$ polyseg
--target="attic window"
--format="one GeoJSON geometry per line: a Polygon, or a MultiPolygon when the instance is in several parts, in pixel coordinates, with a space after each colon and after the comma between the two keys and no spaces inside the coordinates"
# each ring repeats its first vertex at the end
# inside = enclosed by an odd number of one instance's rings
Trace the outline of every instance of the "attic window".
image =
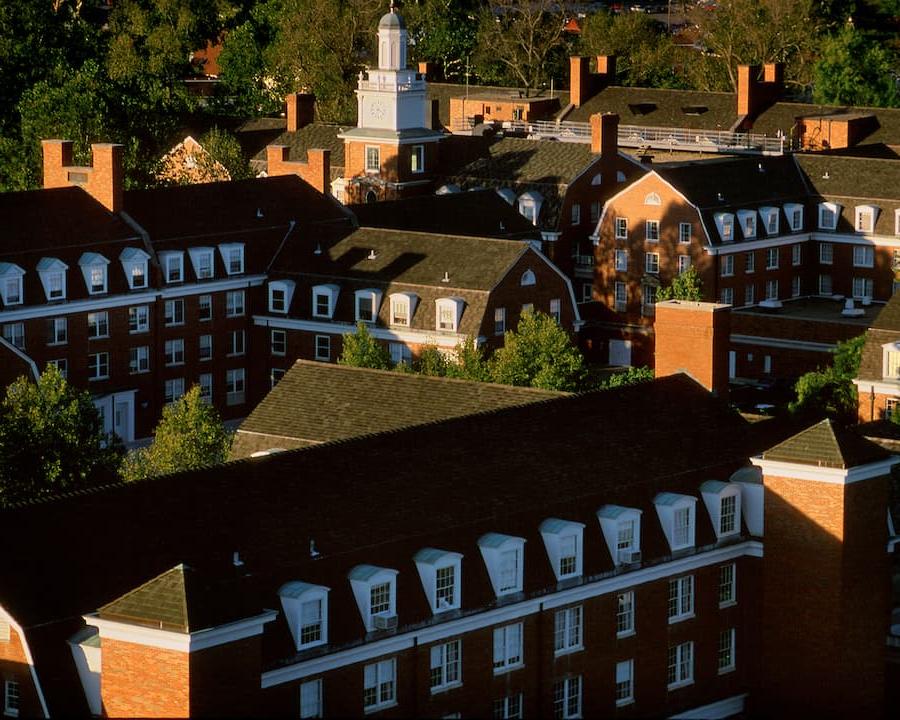
{"type": "Polygon", "coordinates": [[[819,203],[819,229],[826,230],[836,230],[837,219],[840,213],[841,206],[830,202],[819,203]]]}
{"type": "Polygon", "coordinates": [[[651,192],[645,196],[644,201],[644,205],[653,206],[657,206],[661,205],[661,199],[659,195],[655,192],[651,192]]]}
{"type": "Polygon", "coordinates": [[[191,247],[188,251],[195,274],[197,279],[210,279],[214,277],[213,247],[191,247]]]}
{"type": "Polygon", "coordinates": [[[532,286],[536,284],[536,277],[534,273],[531,269],[527,269],[522,275],[520,281],[520,286],[532,286]]]}
{"type": "Polygon", "coordinates": [[[889,343],[882,346],[883,350],[883,378],[888,379],[896,380],[900,379],[900,343],[889,343]]]}
{"type": "Polygon", "coordinates": [[[632,103],[628,104],[628,108],[633,115],[646,115],[656,110],[657,106],[655,103],[649,102],[643,102],[639,103],[632,103]]]}
{"type": "Polygon", "coordinates": [[[478,539],[478,545],[485,563],[495,593],[498,597],[513,593],[521,592],[523,587],[524,565],[524,549],[525,539],[496,533],[487,533],[478,539]]]}
{"type": "Polygon", "coordinates": [[[583,565],[583,524],[554,518],[550,518],[541,523],[540,530],[553,571],[558,581],[569,578],[581,576],[583,565]]]}
{"type": "Polygon", "coordinates": [[[87,289],[90,295],[101,294],[107,292],[107,266],[110,261],[103,256],[96,253],[83,253],[79,261],[87,289]]]}
{"type": "Polygon", "coordinates": [[[740,487],[729,483],[710,480],[701,485],[701,493],[712,523],[717,538],[720,539],[740,533],[741,525],[741,500],[740,487]]]}
{"type": "Polygon", "coordinates": [[[287,313],[290,306],[295,286],[294,281],[288,280],[281,280],[269,282],[269,312],[287,313]]]}
{"type": "Polygon", "coordinates": [[[328,598],[329,588],[295,581],[287,583],[280,588],[278,593],[281,599],[283,611],[295,643],[297,651],[326,644],[328,640],[328,598]]]}
{"type": "Polygon", "coordinates": [[[458,329],[464,302],[461,298],[440,298],[435,301],[436,305],[436,330],[456,332],[458,329]]]}
{"type": "Polygon", "coordinates": [[[461,554],[430,548],[425,548],[417,553],[414,558],[429,605],[433,613],[437,613],[460,608],[461,602],[461,554]]]}
{"type": "Polygon", "coordinates": [[[639,562],[641,557],[641,511],[637,509],[624,507],[616,505],[605,505],[598,510],[597,516],[613,562],[617,566],[639,562]]]}
{"type": "Polygon", "coordinates": [[[5,306],[17,305],[23,303],[23,278],[26,271],[17,265],[5,262],[0,264],[0,291],[2,291],[2,298],[5,306]]]}
{"type": "Polygon", "coordinates": [[[663,530],[672,552],[695,546],[695,511],[696,497],[664,492],[658,494],[654,499],[654,504],[663,530]]]}
{"type": "Polygon", "coordinates": [[[348,577],[362,619],[367,631],[396,628],[397,623],[396,596],[396,577],[399,572],[395,570],[367,565],[359,565],[352,569],[348,577]]]}
{"type": "Polygon", "coordinates": [[[682,112],[687,115],[698,116],[708,112],[708,107],[700,105],[689,105],[682,107],[682,112]]]}
{"type": "Polygon", "coordinates": [[[409,327],[412,315],[418,300],[418,296],[414,293],[395,293],[390,295],[390,324],[409,327]]]}
{"type": "Polygon", "coordinates": [[[356,322],[374,323],[379,310],[381,298],[381,292],[374,288],[355,291],[356,322]]]}
{"type": "Polygon", "coordinates": [[[142,250],[137,248],[125,248],[120,255],[120,260],[130,289],[138,289],[147,287],[147,263],[150,256],[142,250]]]}
{"type": "Polygon", "coordinates": [[[60,260],[56,258],[43,257],[38,263],[37,268],[45,293],[48,302],[59,300],[64,300],[66,296],[66,273],[68,266],[60,260]]]}

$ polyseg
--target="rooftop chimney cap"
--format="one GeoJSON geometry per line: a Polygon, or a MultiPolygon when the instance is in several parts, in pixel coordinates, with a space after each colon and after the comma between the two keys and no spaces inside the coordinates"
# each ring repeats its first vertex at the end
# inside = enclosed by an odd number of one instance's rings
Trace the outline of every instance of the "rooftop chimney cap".
{"type": "Polygon", "coordinates": [[[377,257],[377,253],[375,249],[374,248],[370,250],[368,254],[367,257],[368,260],[375,260],[377,257]]]}
{"type": "Polygon", "coordinates": [[[449,283],[450,281],[449,272],[445,271],[444,275],[441,280],[442,283],[449,283]]]}

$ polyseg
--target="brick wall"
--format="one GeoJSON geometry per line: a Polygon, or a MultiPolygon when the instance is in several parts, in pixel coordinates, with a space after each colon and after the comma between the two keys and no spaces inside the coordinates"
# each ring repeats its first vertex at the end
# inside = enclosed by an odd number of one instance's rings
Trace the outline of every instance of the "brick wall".
{"type": "Polygon", "coordinates": [[[261,636],[254,636],[223,645],[192,652],[190,656],[190,713],[192,717],[233,717],[259,715],[261,692],[260,684],[261,660],[261,636]]]}
{"type": "Polygon", "coordinates": [[[43,188],[54,188],[78,185],[112,212],[117,212],[122,209],[124,185],[124,172],[122,162],[124,148],[120,145],[110,144],[92,144],[93,163],[91,167],[73,166],[73,142],[65,140],[42,140],[43,160],[43,188]]]}
{"type": "Polygon", "coordinates": [[[331,151],[327,149],[317,149],[311,148],[307,150],[307,162],[289,159],[289,147],[279,145],[269,145],[267,149],[267,176],[295,174],[319,191],[326,195],[330,194],[331,173],[330,158],[331,151]]]}
{"type": "Polygon", "coordinates": [[[43,713],[36,687],[33,682],[22,639],[14,627],[9,628],[9,641],[0,640],[0,701],[4,690],[4,683],[9,680],[18,682],[20,695],[19,712],[20,717],[41,717],[43,713]]]}
{"type": "Polygon", "coordinates": [[[189,678],[190,658],[188,653],[156,648],[105,638],[102,642],[102,664],[101,693],[106,715],[110,717],[188,717],[191,711],[189,678]]]}
{"type": "Polygon", "coordinates": [[[728,388],[728,369],[727,356],[730,331],[730,309],[726,306],[678,301],[671,301],[657,305],[655,324],[655,366],[657,378],[685,371],[709,390],[725,396],[728,388]]]}

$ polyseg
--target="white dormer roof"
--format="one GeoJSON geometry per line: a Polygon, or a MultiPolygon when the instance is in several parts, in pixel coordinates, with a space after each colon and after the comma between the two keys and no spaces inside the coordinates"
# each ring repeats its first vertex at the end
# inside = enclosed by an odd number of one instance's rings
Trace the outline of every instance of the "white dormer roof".
{"type": "Polygon", "coordinates": [[[641,545],[641,521],[642,510],[613,504],[607,504],[598,509],[597,515],[601,530],[612,560],[615,566],[631,561],[632,557],[620,556],[618,545],[620,523],[633,522],[633,544],[628,553],[639,553],[641,545]]]}
{"type": "Polygon", "coordinates": [[[734,215],[731,213],[714,213],[714,220],[721,239],[724,242],[732,242],[734,239],[734,215]]]}
{"type": "Polygon", "coordinates": [[[150,258],[149,254],[142,249],[129,247],[122,250],[120,254],[120,260],[124,263],[144,262],[150,258]]]}
{"type": "Polygon", "coordinates": [[[48,257],[43,257],[37,264],[36,268],[38,272],[57,272],[69,270],[69,266],[58,258],[48,257]]]}
{"type": "Polygon", "coordinates": [[[459,553],[428,547],[417,552],[413,559],[416,565],[429,606],[434,614],[460,608],[461,603],[461,562],[463,555],[459,553]],[[443,568],[453,568],[453,603],[440,599],[437,595],[437,571],[443,568]]]}
{"type": "Polygon", "coordinates": [[[508,188],[501,188],[496,190],[497,194],[507,202],[511,205],[515,204],[517,198],[515,193],[512,189],[507,187],[508,188]]]}
{"type": "Polygon", "coordinates": [[[491,532],[479,537],[478,544],[495,594],[499,596],[521,592],[523,587],[524,571],[524,546],[526,541],[524,538],[491,532]]]}
{"type": "Polygon", "coordinates": [[[79,259],[79,264],[82,268],[98,265],[108,265],[110,261],[107,258],[100,254],[92,252],[84,252],[79,259]]]}
{"type": "Polygon", "coordinates": [[[728,536],[740,534],[741,524],[741,490],[740,486],[716,480],[710,480],[703,483],[700,488],[702,497],[718,540],[728,536]],[[722,526],[722,499],[731,496],[735,497],[734,518],[734,528],[730,531],[724,530],[722,526]]]}
{"type": "Polygon", "coordinates": [[[672,552],[694,546],[695,542],[696,519],[695,508],[697,498],[693,496],[667,492],[661,492],[654,499],[654,503],[661,526],[672,552]],[[679,537],[680,530],[676,525],[676,514],[685,509],[688,511],[688,525],[685,537],[679,537]]]}

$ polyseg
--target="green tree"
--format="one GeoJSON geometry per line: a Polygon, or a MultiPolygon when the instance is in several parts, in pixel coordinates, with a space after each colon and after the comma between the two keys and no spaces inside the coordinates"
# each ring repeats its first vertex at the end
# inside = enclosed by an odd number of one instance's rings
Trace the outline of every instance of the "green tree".
{"type": "Polygon", "coordinates": [[[102,420],[88,393],[70,386],[55,367],[49,365],[36,384],[22,377],[9,386],[0,408],[0,506],[30,501],[68,491],[84,489],[113,479],[123,451],[121,444],[104,433],[102,420]]]}
{"type": "Polygon", "coordinates": [[[872,39],[848,23],[837,34],[825,39],[822,43],[821,56],[814,68],[813,98],[816,103],[887,107],[900,105],[900,93],[897,88],[896,75],[898,67],[897,57],[889,52],[880,42],[872,39]]]}
{"type": "Polygon", "coordinates": [[[435,345],[425,345],[422,349],[418,359],[414,366],[416,371],[420,374],[431,376],[446,376],[450,363],[435,345]]]}
{"type": "Polygon", "coordinates": [[[127,481],[139,480],[154,476],[195,469],[225,462],[230,449],[232,436],[225,428],[216,410],[201,398],[199,386],[195,386],[179,399],[164,408],[162,417],[155,430],[153,443],[148,447],[133,451],[126,456],[120,470],[123,479],[127,481]]]}
{"type": "Polygon", "coordinates": [[[655,376],[653,370],[645,366],[638,367],[629,367],[623,372],[617,372],[610,376],[601,386],[606,389],[620,387],[648,382],[653,380],[655,376]]]}
{"type": "Polygon", "coordinates": [[[338,362],[344,365],[367,368],[380,369],[391,369],[392,365],[390,355],[386,348],[372,337],[365,323],[360,321],[354,333],[343,334],[343,347],[342,354],[338,362]]]}
{"type": "Polygon", "coordinates": [[[795,386],[796,400],[789,405],[791,413],[815,416],[825,415],[850,422],[857,416],[857,389],[852,381],[858,373],[861,353],[866,337],[862,335],[855,338],[839,343],[835,352],[832,366],[807,373],[800,377],[795,386]]]}
{"type": "Polygon", "coordinates": [[[475,49],[478,30],[478,3],[474,0],[424,0],[404,6],[401,10],[407,23],[410,41],[409,54],[411,61],[436,61],[447,80],[456,82],[465,81],[466,62],[475,49]]]}
{"type": "Polygon", "coordinates": [[[228,132],[215,126],[200,137],[199,143],[209,154],[201,162],[220,163],[228,172],[231,180],[238,180],[251,178],[255,175],[242,151],[240,144],[234,136],[228,132]]]}
{"type": "Polygon", "coordinates": [[[488,363],[485,359],[483,350],[476,345],[475,341],[471,336],[467,336],[465,341],[456,346],[456,358],[448,364],[446,373],[448,377],[476,381],[486,382],[491,380],[491,373],[488,363]]]}
{"type": "Polygon", "coordinates": [[[504,346],[496,351],[490,361],[492,379],[496,382],[512,385],[527,386],[551,390],[574,391],[580,389],[585,375],[582,353],[572,343],[570,336],[554,319],[543,313],[526,312],[522,317],[516,330],[507,332],[504,337],[504,346]]]}
{"type": "Polygon", "coordinates": [[[657,293],[657,301],[673,300],[696,301],[701,301],[703,296],[702,289],[702,282],[699,275],[694,267],[690,267],[688,270],[677,275],[669,286],[660,288],[657,293]]]}

